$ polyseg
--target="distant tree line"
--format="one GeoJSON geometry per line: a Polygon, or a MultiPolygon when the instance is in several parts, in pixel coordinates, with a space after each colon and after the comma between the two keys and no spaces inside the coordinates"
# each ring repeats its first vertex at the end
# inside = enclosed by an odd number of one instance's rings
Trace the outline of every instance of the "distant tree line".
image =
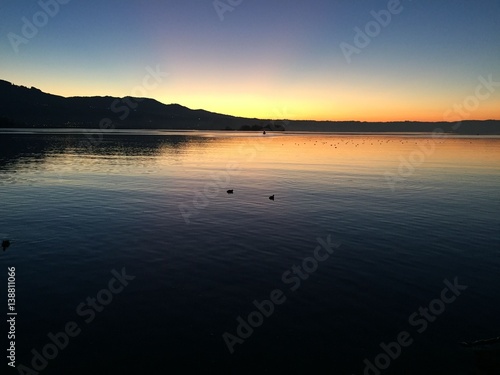
{"type": "MultiPolygon", "coordinates": [[[[262,131],[266,130],[271,131],[284,131],[285,129],[283,125],[274,123],[272,124],[268,124],[264,126],[260,125],[245,125],[241,126],[239,130],[242,131],[262,131]]],[[[225,129],[228,130],[233,130],[231,129],[225,129]]]]}

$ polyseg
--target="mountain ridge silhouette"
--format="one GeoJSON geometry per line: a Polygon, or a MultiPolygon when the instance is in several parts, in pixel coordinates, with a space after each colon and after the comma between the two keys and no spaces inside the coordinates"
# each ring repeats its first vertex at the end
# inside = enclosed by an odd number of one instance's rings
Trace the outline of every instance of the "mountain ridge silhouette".
{"type": "Polygon", "coordinates": [[[468,120],[460,122],[430,122],[408,121],[380,122],[345,121],[279,120],[247,118],[211,112],[203,109],[191,109],[180,104],[164,104],[154,99],[148,98],[100,96],[83,96],[65,97],[44,92],[34,87],[19,86],[4,80],[0,80],[0,128],[101,128],[134,129],[222,130],[263,130],[311,131],[369,133],[374,132],[432,132],[439,128],[448,133],[478,135],[500,135],[500,120],[468,120]]]}

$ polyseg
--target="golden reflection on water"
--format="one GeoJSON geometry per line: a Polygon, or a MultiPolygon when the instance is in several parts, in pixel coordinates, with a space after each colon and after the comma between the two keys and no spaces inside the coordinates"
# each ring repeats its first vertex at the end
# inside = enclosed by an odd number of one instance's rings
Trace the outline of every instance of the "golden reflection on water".
{"type": "Polygon", "coordinates": [[[325,135],[321,134],[293,135],[282,134],[260,135],[254,136],[222,136],[189,140],[181,151],[167,146],[161,154],[161,164],[166,165],[181,165],[188,170],[216,170],[222,168],[227,164],[238,164],[240,168],[249,171],[256,169],[304,170],[315,171],[355,169],[383,170],[407,163],[420,169],[433,168],[474,168],[480,170],[500,170],[500,138],[459,138],[443,137],[439,138],[408,136],[378,136],[325,135]]]}
{"type": "Polygon", "coordinates": [[[247,182],[290,179],[333,178],[340,175],[363,175],[383,179],[386,174],[408,177],[409,169],[413,178],[426,173],[464,173],[500,175],[500,137],[438,137],[415,135],[346,135],[309,133],[305,134],[226,132],[200,132],[195,134],[191,133],[140,135],[104,135],[102,143],[90,148],[56,143],[47,150],[40,146],[40,152],[26,158],[22,152],[10,156],[15,163],[9,162],[2,169],[15,171],[15,181],[23,181],[23,173],[35,182],[45,171],[50,178],[44,181],[52,184],[69,183],[80,174],[80,178],[73,183],[83,183],[89,175],[103,176],[107,174],[126,176],[136,176],[147,175],[172,181],[179,179],[203,182],[214,173],[229,170],[238,171],[241,178],[248,178],[247,182]]]}

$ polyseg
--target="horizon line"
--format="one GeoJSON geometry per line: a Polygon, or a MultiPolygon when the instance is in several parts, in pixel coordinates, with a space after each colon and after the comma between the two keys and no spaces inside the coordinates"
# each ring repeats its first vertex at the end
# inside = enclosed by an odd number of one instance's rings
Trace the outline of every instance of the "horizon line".
{"type": "Polygon", "coordinates": [[[436,123],[450,123],[473,122],[477,122],[500,121],[500,118],[496,119],[492,118],[484,119],[464,119],[456,121],[436,120],[432,121],[414,120],[389,120],[381,121],[348,119],[350,120],[341,120],[325,119],[319,120],[303,118],[304,119],[276,118],[269,118],[249,117],[217,112],[203,108],[192,108],[179,103],[165,103],[153,97],[138,97],[129,95],[123,96],[101,95],[79,95],[65,96],[44,91],[38,87],[32,86],[30,87],[16,84],[10,81],[0,78],[1,81],[8,83],[14,86],[37,90],[47,95],[57,96],[65,99],[78,98],[107,98],[122,99],[126,98],[146,100],[152,100],[166,106],[175,105],[183,107],[193,111],[203,111],[218,115],[228,116],[243,119],[265,121],[281,121],[304,122],[347,122],[370,123],[402,123],[406,122],[417,123],[425,123],[429,124],[436,123]]]}

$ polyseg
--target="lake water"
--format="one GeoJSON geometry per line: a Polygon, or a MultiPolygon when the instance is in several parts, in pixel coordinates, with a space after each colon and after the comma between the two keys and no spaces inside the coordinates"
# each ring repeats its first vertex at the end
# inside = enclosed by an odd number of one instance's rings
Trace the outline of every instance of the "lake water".
{"type": "MultiPolygon", "coordinates": [[[[0,239],[11,239],[12,245],[0,255],[2,290],[6,290],[8,266],[16,268],[16,365],[39,366],[41,374],[284,374],[475,374],[492,373],[498,349],[471,350],[457,343],[500,336],[500,137],[433,137],[429,135],[366,135],[203,132],[157,132],[5,131],[0,132],[0,239]],[[75,337],[59,336],[61,348],[50,346],[48,334],[63,331],[69,322],[75,337]],[[393,358],[381,348],[385,343],[393,358]],[[93,306],[87,298],[98,298],[93,306]],[[402,344],[390,345],[399,338],[402,344]]],[[[2,292],[2,311],[8,303],[2,292]]]]}

